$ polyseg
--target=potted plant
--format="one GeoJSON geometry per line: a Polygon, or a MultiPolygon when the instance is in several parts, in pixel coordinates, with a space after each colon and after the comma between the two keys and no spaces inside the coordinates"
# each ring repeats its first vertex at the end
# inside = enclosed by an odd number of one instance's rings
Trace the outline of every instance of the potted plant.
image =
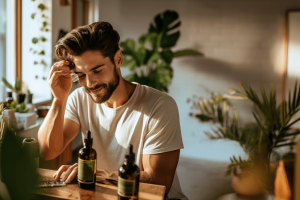
{"type": "Polygon", "coordinates": [[[2,142],[0,156],[0,163],[1,185],[1,190],[7,191],[8,196],[12,199],[22,199],[27,200],[35,198],[32,192],[35,188],[37,184],[37,170],[33,161],[32,157],[26,148],[22,147],[18,137],[16,135],[17,130],[11,127],[5,123],[2,138],[2,142]],[[6,187],[2,187],[3,183],[6,187]]]}
{"type": "Polygon", "coordinates": [[[16,76],[14,88],[4,77],[2,77],[2,81],[5,86],[9,89],[13,91],[16,96],[17,103],[19,104],[23,102],[24,102],[26,96],[23,92],[22,94],[21,88],[21,86],[20,79],[17,77],[16,76]]]}
{"type": "Polygon", "coordinates": [[[14,109],[17,124],[17,128],[21,130],[21,129],[25,129],[32,125],[34,125],[36,122],[36,113],[34,112],[29,113],[30,108],[26,107],[26,105],[24,102],[20,104],[17,104],[16,100],[15,102],[14,100],[11,104],[7,104],[7,107],[10,108],[14,109]]]}
{"type": "Polygon", "coordinates": [[[29,91],[31,90],[27,89],[26,94],[26,104],[32,104],[33,94],[29,91]]]}
{"type": "MultiPolygon", "coordinates": [[[[244,93],[235,90],[229,95],[220,95],[214,96],[208,101],[201,98],[198,102],[194,101],[194,106],[201,112],[193,115],[201,121],[206,122],[210,121],[217,123],[217,128],[210,132],[205,133],[209,138],[214,139],[227,138],[239,142],[249,157],[245,159],[234,157],[230,158],[231,163],[228,167],[226,175],[234,174],[233,178],[237,177],[236,168],[240,169],[242,174],[248,173],[257,181],[264,191],[268,191],[270,193],[274,193],[274,182],[275,178],[276,164],[272,163],[272,159],[277,160],[285,158],[288,154],[281,156],[276,149],[284,146],[293,146],[295,137],[300,134],[300,130],[293,128],[293,125],[300,120],[299,116],[295,118],[295,114],[300,110],[300,88],[296,82],[292,93],[291,91],[287,100],[278,104],[276,101],[276,89],[271,85],[269,94],[267,95],[262,84],[259,96],[248,84],[242,84],[244,93]],[[237,114],[235,110],[235,106],[230,105],[227,99],[242,99],[249,100],[254,103],[256,109],[252,112],[256,123],[249,123],[243,126],[238,126],[237,114]]],[[[252,196],[249,193],[244,195],[252,196]]],[[[239,182],[238,186],[242,186],[239,182]]],[[[258,195],[253,193],[253,196],[258,195]]]]}
{"type": "Polygon", "coordinates": [[[149,28],[148,33],[142,35],[138,40],[137,46],[134,40],[128,39],[120,44],[124,57],[122,65],[126,67],[133,73],[130,75],[124,78],[131,82],[137,82],[141,84],[147,85],[159,90],[167,92],[173,76],[173,70],[171,66],[173,58],[185,56],[201,56],[204,54],[192,49],[186,49],[173,52],[171,48],[175,46],[180,34],[179,30],[175,31],[181,24],[178,13],[174,11],[167,10],[166,12],[157,14],[154,19],[154,24],[151,23],[149,28]]]}

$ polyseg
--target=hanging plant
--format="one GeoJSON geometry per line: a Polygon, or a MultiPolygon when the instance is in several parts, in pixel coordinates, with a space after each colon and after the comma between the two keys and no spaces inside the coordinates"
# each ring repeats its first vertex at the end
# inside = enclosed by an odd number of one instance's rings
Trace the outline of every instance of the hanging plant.
{"type": "MultiPolygon", "coordinates": [[[[49,24],[47,20],[45,19],[48,19],[48,17],[43,13],[46,8],[46,7],[44,4],[40,3],[37,7],[37,8],[39,11],[39,13],[32,13],[31,16],[32,19],[37,19],[37,16],[40,16],[40,18],[44,18],[45,20],[43,20],[42,25],[40,29],[41,31],[48,32],[49,30],[49,24]]],[[[33,37],[32,39],[32,43],[35,45],[39,43],[40,42],[46,42],[47,40],[47,38],[43,36],[39,37],[33,37]]],[[[30,48],[30,51],[33,51],[33,54],[36,54],[40,56],[45,56],[46,54],[45,50],[41,49],[43,50],[36,51],[38,50],[33,50],[33,48],[30,48]]],[[[45,68],[47,67],[47,63],[42,59],[40,61],[36,61],[36,59],[33,64],[42,66],[45,68]]],[[[37,79],[40,77],[37,75],[34,77],[37,79]]],[[[43,80],[46,80],[46,77],[42,77],[43,80]]],[[[34,1],[36,0],[31,0],[34,1]]]]}

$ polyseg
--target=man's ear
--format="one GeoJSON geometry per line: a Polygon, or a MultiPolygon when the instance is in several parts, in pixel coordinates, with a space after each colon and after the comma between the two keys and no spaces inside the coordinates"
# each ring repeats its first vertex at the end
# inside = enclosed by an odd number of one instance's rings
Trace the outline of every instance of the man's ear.
{"type": "Polygon", "coordinates": [[[117,50],[116,54],[115,52],[114,60],[116,67],[119,68],[121,67],[123,62],[123,58],[121,50],[119,50],[121,49],[117,50]]]}

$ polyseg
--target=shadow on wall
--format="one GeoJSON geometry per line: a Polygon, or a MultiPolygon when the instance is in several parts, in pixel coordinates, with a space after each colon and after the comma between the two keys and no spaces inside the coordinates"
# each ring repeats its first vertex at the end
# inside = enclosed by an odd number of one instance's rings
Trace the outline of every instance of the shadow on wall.
{"type": "Polygon", "coordinates": [[[235,82],[237,83],[242,81],[249,84],[258,82],[267,83],[271,82],[276,83],[281,83],[281,74],[276,73],[275,71],[271,71],[268,67],[260,69],[255,70],[254,71],[255,67],[247,66],[243,66],[240,64],[236,64],[228,63],[213,59],[209,58],[186,58],[188,59],[183,58],[181,62],[184,62],[188,68],[196,73],[212,75],[219,78],[229,82],[235,82]]]}
{"type": "Polygon", "coordinates": [[[231,176],[225,177],[225,173],[229,162],[220,161],[216,161],[201,159],[196,159],[184,157],[180,157],[177,169],[178,174],[181,186],[184,193],[188,198],[190,200],[212,200],[216,199],[220,196],[229,193],[233,192],[231,185],[231,176]]]}

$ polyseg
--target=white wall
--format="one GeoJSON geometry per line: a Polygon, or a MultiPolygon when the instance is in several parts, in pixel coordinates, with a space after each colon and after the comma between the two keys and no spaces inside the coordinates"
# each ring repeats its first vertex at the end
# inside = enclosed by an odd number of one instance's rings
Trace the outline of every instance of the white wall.
{"type": "Polygon", "coordinates": [[[52,13],[52,19],[53,23],[52,24],[52,48],[53,62],[55,62],[54,60],[56,56],[55,57],[54,47],[58,40],[58,38],[59,30],[62,29],[65,31],[71,31],[72,26],[71,13],[71,1],[69,1],[70,4],[66,6],[64,6],[60,5],[60,0],[52,0],[52,8],[53,6],[52,13]]]}
{"type": "MultiPolygon", "coordinates": [[[[129,38],[137,40],[140,35],[147,32],[149,25],[155,15],[168,9],[177,11],[182,22],[181,31],[181,36],[174,51],[184,48],[193,48],[204,53],[206,57],[200,58],[189,57],[176,59],[172,63],[174,70],[174,78],[169,88],[169,94],[175,99],[179,108],[181,124],[181,129],[185,147],[181,152],[181,156],[199,158],[227,160],[235,150],[224,146],[219,146],[210,152],[206,151],[210,146],[203,131],[210,130],[210,126],[199,122],[194,118],[189,116],[191,104],[185,102],[194,95],[209,98],[210,92],[227,93],[232,87],[241,90],[240,81],[246,82],[257,88],[260,81],[268,86],[272,81],[277,88],[279,101],[281,86],[281,75],[283,67],[284,46],[284,14],[287,9],[300,8],[300,1],[292,0],[278,0],[266,1],[254,0],[250,1],[244,0],[169,0],[153,0],[149,1],[129,0],[125,1],[117,0],[100,0],[99,8],[100,12],[99,21],[109,21],[119,33],[122,41],[129,38]]],[[[243,102],[232,102],[238,106],[238,111],[241,121],[246,122],[253,120],[251,111],[252,104],[243,102]]]]}

